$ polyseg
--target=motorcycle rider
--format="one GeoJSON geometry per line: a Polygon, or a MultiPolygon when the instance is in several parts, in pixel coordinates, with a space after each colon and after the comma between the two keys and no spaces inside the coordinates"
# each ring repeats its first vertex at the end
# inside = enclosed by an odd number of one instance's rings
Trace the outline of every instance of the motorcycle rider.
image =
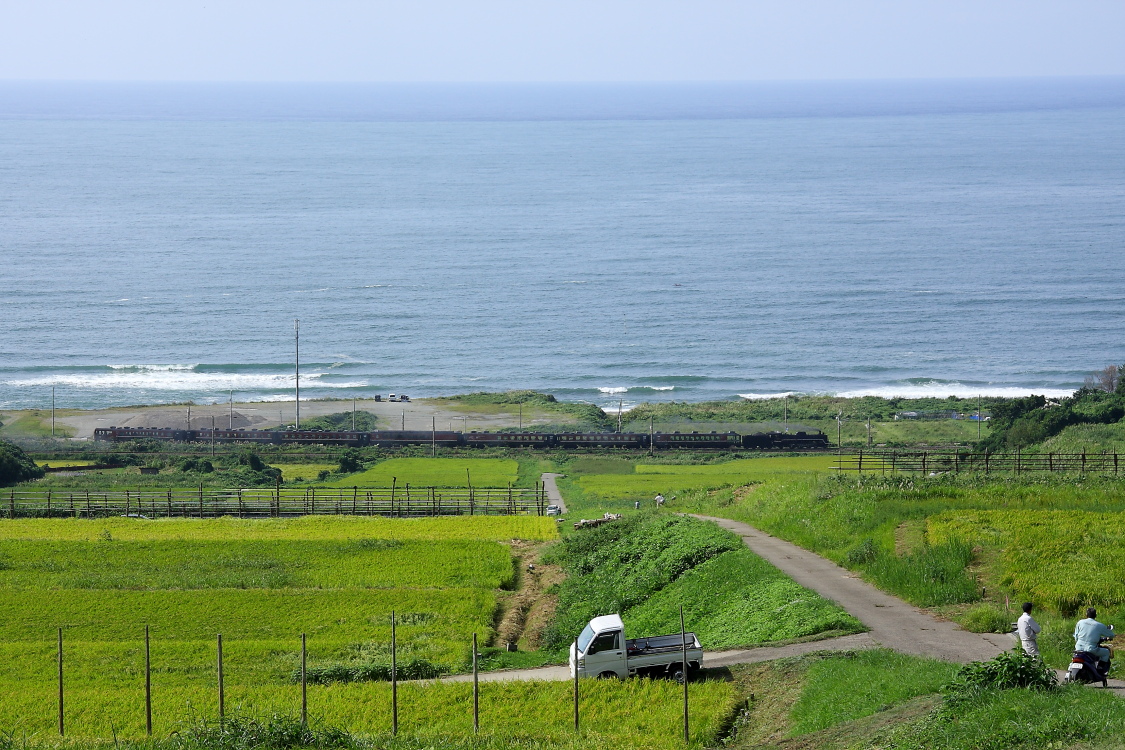
{"type": "Polygon", "coordinates": [[[1108,662],[1110,657],[1110,650],[1099,645],[1100,638],[1114,638],[1114,630],[1096,620],[1097,615],[1096,608],[1091,607],[1086,610],[1087,618],[1077,622],[1074,633],[1075,651],[1083,651],[1093,654],[1100,662],[1108,662]]]}

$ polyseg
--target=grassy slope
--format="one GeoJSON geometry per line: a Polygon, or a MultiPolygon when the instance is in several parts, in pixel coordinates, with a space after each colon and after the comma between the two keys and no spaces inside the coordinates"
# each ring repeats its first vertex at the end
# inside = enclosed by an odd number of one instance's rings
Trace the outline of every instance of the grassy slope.
{"type": "Polygon", "coordinates": [[[706,649],[804,637],[828,631],[858,632],[863,627],[834,604],[797,585],[766,562],[747,551],[738,538],[708,523],[660,514],[640,514],[629,519],[569,536],[556,554],[570,575],[560,588],[560,611],[547,641],[558,648],[570,642],[591,616],[621,612],[632,635],[641,636],[675,632],[679,626],[679,607],[682,603],[687,627],[699,633],[706,649]]]}

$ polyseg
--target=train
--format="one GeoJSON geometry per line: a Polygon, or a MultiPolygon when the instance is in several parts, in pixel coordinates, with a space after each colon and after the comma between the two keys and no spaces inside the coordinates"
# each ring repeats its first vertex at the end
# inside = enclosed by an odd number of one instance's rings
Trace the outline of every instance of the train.
{"type": "Polygon", "coordinates": [[[118,427],[95,428],[94,440],[109,442],[140,440],[211,443],[297,444],[347,447],[429,445],[440,447],[521,447],[549,450],[617,448],[635,450],[715,450],[723,451],[760,450],[800,451],[829,449],[831,445],[826,435],[821,431],[773,432],[742,434],[734,432],[668,432],[651,433],[583,432],[559,433],[522,432],[463,432],[432,430],[336,431],[283,429],[269,430],[235,429],[229,430],[118,427]]]}

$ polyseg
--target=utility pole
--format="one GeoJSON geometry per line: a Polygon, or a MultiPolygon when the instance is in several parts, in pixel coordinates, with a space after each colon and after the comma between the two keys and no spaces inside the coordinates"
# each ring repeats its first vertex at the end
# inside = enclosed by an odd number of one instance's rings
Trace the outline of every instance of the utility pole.
{"type": "Polygon", "coordinates": [[[838,411],[837,421],[838,425],[838,457],[842,452],[842,409],[838,411]]]}
{"type": "Polygon", "coordinates": [[[617,422],[617,432],[621,434],[622,425],[623,400],[619,400],[619,408],[617,422]]]}
{"type": "Polygon", "coordinates": [[[52,386],[51,409],[51,437],[54,438],[55,436],[55,386],[52,386]]]}
{"type": "Polygon", "coordinates": [[[230,392],[230,406],[229,421],[229,425],[228,429],[233,431],[233,389],[230,392]]]}
{"type": "Polygon", "coordinates": [[[351,428],[353,432],[356,430],[356,400],[353,396],[353,403],[351,424],[351,428]]]}
{"type": "Polygon", "coordinates": [[[522,401],[519,405],[519,430],[522,431],[522,401]]]}
{"type": "Polygon", "coordinates": [[[212,424],[211,429],[211,451],[213,458],[215,455],[215,434],[216,430],[215,423],[215,418],[212,414],[211,420],[212,424]]]}
{"type": "Polygon", "coordinates": [[[299,319],[295,319],[295,429],[300,430],[299,403],[299,319]]]}
{"type": "Polygon", "coordinates": [[[784,406],[783,404],[784,412],[783,420],[784,428],[784,432],[788,433],[787,418],[787,411],[788,395],[785,395],[784,398],[784,406]]]}
{"type": "Polygon", "coordinates": [[[867,422],[867,444],[870,448],[872,442],[871,419],[869,415],[867,422]]]}
{"type": "Polygon", "coordinates": [[[403,410],[402,413],[402,418],[401,427],[402,431],[405,431],[405,410],[403,410]]]}
{"type": "Polygon", "coordinates": [[[981,438],[981,408],[980,397],[978,394],[977,412],[978,442],[981,438]]]}
{"type": "Polygon", "coordinates": [[[191,430],[191,408],[189,404],[187,407],[187,430],[191,430]]]}

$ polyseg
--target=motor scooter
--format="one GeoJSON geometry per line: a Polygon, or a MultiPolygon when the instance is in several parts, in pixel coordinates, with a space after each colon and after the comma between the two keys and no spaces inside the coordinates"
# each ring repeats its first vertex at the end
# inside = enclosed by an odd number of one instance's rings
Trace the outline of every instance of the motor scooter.
{"type": "MultiPolygon", "coordinates": [[[[1110,652],[1109,659],[1102,661],[1095,654],[1085,651],[1075,651],[1066,673],[1062,680],[1064,684],[1075,682],[1085,684],[1101,682],[1104,687],[1108,687],[1108,674],[1114,651],[1111,640],[1115,636],[1110,636],[1099,639],[1099,645],[1108,648],[1110,652]]],[[[1114,626],[1110,626],[1111,631],[1114,626]]]]}

